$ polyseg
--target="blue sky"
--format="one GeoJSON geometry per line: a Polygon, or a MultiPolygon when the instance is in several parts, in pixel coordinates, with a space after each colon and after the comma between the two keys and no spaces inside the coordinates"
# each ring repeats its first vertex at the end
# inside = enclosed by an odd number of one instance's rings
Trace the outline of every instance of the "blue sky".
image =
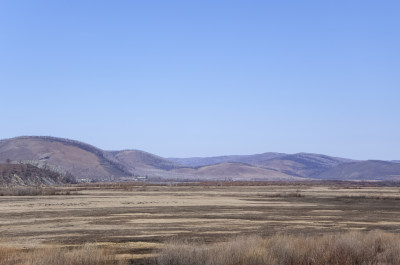
{"type": "Polygon", "coordinates": [[[23,135],[47,135],[77,139],[108,150],[127,149],[140,149],[166,157],[173,156],[179,157],[261,153],[270,151],[291,153],[310,152],[360,159],[400,159],[400,1],[394,1],[159,1],[0,1],[0,65],[1,117],[0,139],[23,135]]]}

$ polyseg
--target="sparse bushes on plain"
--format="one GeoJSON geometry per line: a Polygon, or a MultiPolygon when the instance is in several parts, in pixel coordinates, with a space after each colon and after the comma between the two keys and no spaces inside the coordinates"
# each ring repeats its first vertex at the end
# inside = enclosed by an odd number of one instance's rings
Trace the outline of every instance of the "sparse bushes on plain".
{"type": "Polygon", "coordinates": [[[400,236],[377,231],[367,232],[369,233],[355,232],[310,237],[300,236],[277,235],[267,239],[255,236],[249,237],[240,237],[224,243],[217,243],[212,245],[176,242],[170,242],[165,245],[158,258],[158,265],[400,265],[400,236]]]}
{"type": "Polygon", "coordinates": [[[297,191],[295,192],[289,192],[277,193],[267,194],[263,195],[263,197],[270,198],[298,198],[305,197],[304,195],[297,191]]]}
{"type": "Polygon", "coordinates": [[[13,187],[8,187],[0,188],[0,196],[41,196],[62,195],[75,195],[78,193],[67,190],[65,190],[60,188],[50,187],[42,187],[22,186],[17,186],[13,187]]]}
{"type": "Polygon", "coordinates": [[[53,248],[51,247],[39,249],[25,253],[9,248],[0,248],[0,265],[127,265],[128,263],[123,260],[115,260],[115,255],[111,252],[99,248],[93,245],[84,245],[83,247],[71,249],[63,248],[53,248]]]}
{"type": "Polygon", "coordinates": [[[392,196],[378,195],[379,196],[373,195],[346,195],[344,196],[338,196],[335,198],[340,199],[355,199],[364,200],[368,199],[373,200],[400,200],[400,197],[396,196],[392,196]]]}

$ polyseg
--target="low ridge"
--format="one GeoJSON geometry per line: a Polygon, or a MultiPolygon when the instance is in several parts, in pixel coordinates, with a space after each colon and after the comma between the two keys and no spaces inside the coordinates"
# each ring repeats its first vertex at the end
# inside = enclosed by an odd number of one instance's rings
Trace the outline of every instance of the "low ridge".
{"type": "Polygon", "coordinates": [[[75,179],[70,175],[64,175],[60,173],[53,171],[49,169],[40,168],[29,164],[15,164],[8,163],[4,164],[0,164],[0,186],[6,186],[45,185],[55,185],[75,182],[75,179]]]}

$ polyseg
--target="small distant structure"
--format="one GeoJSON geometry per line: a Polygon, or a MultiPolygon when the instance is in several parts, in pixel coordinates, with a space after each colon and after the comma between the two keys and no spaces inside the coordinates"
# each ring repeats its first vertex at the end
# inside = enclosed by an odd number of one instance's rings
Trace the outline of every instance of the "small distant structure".
{"type": "Polygon", "coordinates": [[[77,179],[77,182],[80,183],[90,183],[91,181],[91,179],[85,178],[84,178],[77,179]]]}
{"type": "Polygon", "coordinates": [[[148,177],[146,176],[138,176],[134,178],[137,180],[135,181],[147,181],[148,177]]]}
{"type": "Polygon", "coordinates": [[[133,175],[129,177],[123,177],[119,178],[119,181],[124,182],[145,182],[149,179],[148,178],[147,176],[137,176],[133,175]]]}

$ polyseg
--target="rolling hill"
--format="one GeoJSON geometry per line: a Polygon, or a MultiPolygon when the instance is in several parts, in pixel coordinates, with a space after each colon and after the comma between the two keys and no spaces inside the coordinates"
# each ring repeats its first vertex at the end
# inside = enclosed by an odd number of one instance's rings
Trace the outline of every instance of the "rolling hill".
{"type": "Polygon", "coordinates": [[[164,158],[142,151],[138,150],[124,150],[122,151],[109,151],[108,153],[112,155],[117,161],[125,166],[132,175],[160,175],[165,174],[170,170],[182,167],[183,166],[164,158]]]}
{"type": "Polygon", "coordinates": [[[57,169],[61,172],[66,172],[70,173],[78,179],[97,180],[104,181],[123,179],[131,179],[135,176],[153,176],[162,177],[169,176],[169,170],[181,167],[174,162],[146,152],[137,150],[109,151],[105,151],[91,145],[77,141],[63,138],[35,136],[23,136],[0,141],[0,162],[5,162],[6,160],[17,161],[21,161],[35,165],[49,165],[53,168],[57,169]]]}
{"type": "Polygon", "coordinates": [[[129,176],[130,173],[123,164],[119,163],[113,156],[93,146],[80,142],[66,139],[51,137],[41,137],[34,136],[30,137],[20,137],[3,140],[0,141],[0,162],[4,162],[8,159],[15,161],[29,161],[38,162],[55,166],[70,173],[78,178],[99,179],[108,179],[113,176],[129,176]]]}
{"type": "Polygon", "coordinates": [[[378,181],[382,180],[393,181],[400,181],[400,163],[391,162],[387,161],[369,160],[370,161],[361,161],[343,164],[333,167],[328,170],[322,172],[314,177],[314,178],[326,180],[373,180],[378,181]]]}
{"type": "Polygon", "coordinates": [[[222,163],[233,162],[243,163],[253,165],[258,165],[263,162],[268,160],[281,157],[287,155],[280,153],[269,152],[267,153],[251,155],[233,155],[227,156],[205,157],[179,158],[168,158],[171,160],[179,164],[184,165],[190,167],[197,167],[208,166],[222,163]]]}
{"type": "Polygon", "coordinates": [[[340,158],[317,154],[301,153],[295,154],[282,156],[268,160],[262,162],[257,164],[257,166],[272,169],[292,175],[302,177],[313,177],[327,170],[335,167],[339,165],[348,163],[354,160],[340,158]]]}
{"type": "Polygon", "coordinates": [[[235,162],[227,162],[225,163],[216,164],[195,168],[185,168],[175,169],[174,172],[180,174],[186,178],[197,179],[221,180],[246,181],[255,180],[270,181],[274,181],[279,180],[283,181],[306,180],[303,178],[293,176],[274,170],[257,167],[251,165],[235,162]]]}
{"type": "Polygon", "coordinates": [[[354,161],[353,160],[327,156],[326,155],[302,153],[287,155],[289,154],[277,153],[264,153],[262,154],[250,155],[224,156],[200,158],[172,158],[170,159],[176,162],[191,167],[195,167],[208,166],[226,162],[243,163],[254,166],[276,171],[284,173],[292,176],[305,177],[311,177],[340,164],[354,161]]]}

